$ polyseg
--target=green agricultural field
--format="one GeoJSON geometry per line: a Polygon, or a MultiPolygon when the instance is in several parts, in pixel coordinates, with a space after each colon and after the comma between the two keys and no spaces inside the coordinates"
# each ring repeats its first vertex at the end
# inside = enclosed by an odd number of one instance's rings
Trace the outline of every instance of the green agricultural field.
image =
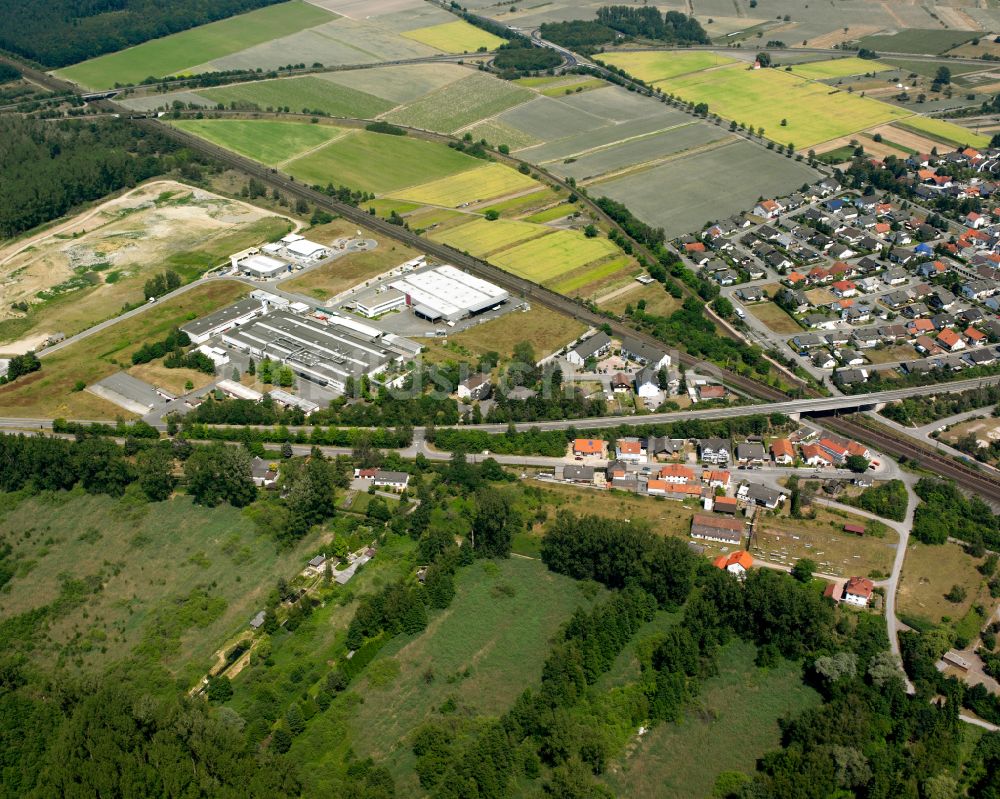
{"type": "Polygon", "coordinates": [[[878,61],[849,57],[801,64],[793,66],[792,73],[798,76],[814,80],[819,80],[867,74],[886,70],[892,68],[878,61]]]}
{"type": "Polygon", "coordinates": [[[189,67],[228,55],[250,47],[334,20],[338,16],[301,0],[291,1],[267,7],[154,40],[114,53],[104,55],[58,71],[59,76],[88,88],[97,89],[111,87],[117,84],[137,83],[151,76],[158,77],[183,73],[189,67]]]}
{"type": "Polygon", "coordinates": [[[543,224],[555,220],[560,219],[575,212],[580,209],[576,205],[566,202],[541,210],[525,218],[523,221],[543,224]]]}
{"type": "Polygon", "coordinates": [[[713,53],[702,52],[644,51],[642,52],[621,52],[599,54],[598,59],[624,70],[631,75],[648,83],[659,81],[724,65],[736,63],[734,59],[713,53]]]}
{"type": "MultiPolygon", "coordinates": [[[[531,177],[499,163],[487,163],[475,169],[470,169],[450,177],[433,180],[392,192],[397,198],[428,204],[452,207],[488,200],[535,187],[539,185],[531,177]]],[[[424,178],[433,176],[425,169],[420,174],[424,178]]],[[[447,152],[455,152],[442,147],[447,152]]],[[[472,161],[468,156],[462,156],[472,161]]]]}
{"type": "Polygon", "coordinates": [[[0,517],[0,539],[9,542],[23,567],[0,596],[0,615],[6,618],[46,605],[57,598],[65,575],[80,579],[100,575],[100,589],[86,597],[82,608],[54,616],[47,630],[39,628],[32,658],[44,665],[79,662],[83,669],[96,669],[130,656],[138,644],[160,641],[152,627],[155,618],[165,615],[171,623],[178,621],[191,592],[201,586],[218,605],[204,624],[178,624],[178,637],[165,637],[157,648],[163,662],[189,687],[213,662],[216,648],[249,620],[264,604],[266,595],[278,577],[291,578],[310,555],[316,537],[308,536],[291,549],[278,550],[272,541],[260,539],[252,523],[241,511],[225,504],[215,508],[195,507],[187,496],[150,504],[77,491],[49,493],[26,499],[0,517]]]}
{"type": "Polygon", "coordinates": [[[493,50],[506,42],[506,40],[474,26],[463,20],[456,21],[410,30],[401,34],[406,37],[447,53],[468,53],[475,52],[482,48],[493,50]]]}
{"type": "Polygon", "coordinates": [[[801,682],[801,665],[783,660],[774,668],[764,669],[754,666],[755,649],[752,645],[738,640],[728,643],[719,653],[718,674],[706,680],[694,704],[679,723],[659,723],[618,763],[609,767],[605,779],[616,795],[682,799],[711,796],[715,780],[724,770],[753,774],[756,759],[780,744],[779,720],[788,715],[794,716],[820,703],[820,695],[801,682]]]}
{"type": "Polygon", "coordinates": [[[882,52],[907,53],[937,55],[980,36],[978,32],[972,31],[930,29],[907,29],[891,35],[875,35],[862,38],[858,46],[882,52]]]}
{"type": "Polygon", "coordinates": [[[472,221],[431,234],[430,238],[447,244],[461,251],[467,251],[477,256],[482,256],[548,233],[551,230],[541,225],[505,220],[488,221],[481,218],[477,218],[472,221]]]}
{"type": "Polygon", "coordinates": [[[779,70],[748,70],[739,64],[727,68],[702,72],[659,82],[659,87],[688,101],[707,103],[711,111],[725,118],[764,129],[766,137],[782,144],[794,143],[799,150],[842,136],[858,132],[876,125],[911,116],[911,112],[874,100],[834,89],[824,84],[806,80],[779,70]]]}
{"type": "MultiPolygon", "coordinates": [[[[345,137],[286,164],[286,171],[307,183],[345,185],[379,194],[392,191],[419,181],[453,175],[476,167],[480,161],[441,144],[409,137],[380,134],[363,131],[354,131],[345,137]]],[[[407,195],[403,199],[421,199],[407,195]]]]}
{"type": "Polygon", "coordinates": [[[601,237],[589,239],[578,231],[558,230],[549,235],[517,245],[494,256],[490,261],[515,274],[539,283],[554,280],[577,268],[606,257],[619,254],[619,250],[613,242],[601,237]]]}
{"type": "Polygon", "coordinates": [[[287,107],[292,112],[309,112],[320,111],[335,116],[372,118],[394,107],[394,102],[313,76],[295,78],[261,81],[202,91],[200,96],[228,105],[234,102],[238,104],[253,103],[262,109],[287,107]]]}
{"type": "Polygon", "coordinates": [[[944,59],[935,60],[927,59],[913,60],[893,58],[879,59],[883,64],[908,74],[912,73],[933,79],[939,67],[947,66],[953,77],[972,72],[982,71],[987,67],[985,62],[978,64],[957,63],[952,59],[944,59]]]}
{"type": "Polygon", "coordinates": [[[635,265],[628,257],[622,256],[593,266],[575,271],[563,278],[550,284],[550,288],[559,293],[569,295],[593,284],[601,284],[609,278],[617,275],[627,269],[635,269],[635,265]]]}
{"type": "Polygon", "coordinates": [[[346,129],[325,125],[313,125],[301,122],[262,120],[176,120],[171,123],[182,129],[228,149],[268,165],[279,164],[346,134],[346,129]]]}
{"type": "Polygon", "coordinates": [[[984,148],[989,146],[990,136],[976,133],[959,125],[942,120],[915,115],[895,123],[895,126],[922,134],[934,139],[953,146],[968,145],[975,147],[984,148]]]}
{"type": "Polygon", "coordinates": [[[434,92],[390,113],[385,117],[388,121],[419,128],[449,133],[464,127],[537,96],[534,92],[485,74],[475,73],[459,81],[449,84],[434,92]]]}

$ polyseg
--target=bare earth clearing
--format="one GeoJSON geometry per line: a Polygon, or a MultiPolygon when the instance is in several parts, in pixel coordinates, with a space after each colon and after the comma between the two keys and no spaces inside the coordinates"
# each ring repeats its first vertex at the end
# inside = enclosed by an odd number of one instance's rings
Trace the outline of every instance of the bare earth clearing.
{"type": "Polygon", "coordinates": [[[268,211],[173,181],[165,180],[148,183],[29,238],[13,242],[0,249],[0,322],[24,316],[13,304],[22,302],[34,306],[31,329],[0,330],[0,345],[5,353],[19,353],[38,346],[57,329],[69,334],[114,314],[124,303],[142,301],[142,286],[150,276],[173,266],[181,271],[194,266],[201,271],[216,264],[171,261],[172,255],[212,255],[215,247],[242,233],[264,232],[264,220],[279,221],[268,211]],[[47,316],[45,304],[73,295],[71,307],[61,306],[58,320],[47,316]]]}

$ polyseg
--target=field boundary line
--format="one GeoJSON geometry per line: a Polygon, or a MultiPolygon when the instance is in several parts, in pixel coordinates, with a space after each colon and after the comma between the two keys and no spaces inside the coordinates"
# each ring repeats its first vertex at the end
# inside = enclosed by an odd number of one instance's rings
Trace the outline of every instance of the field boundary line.
{"type": "Polygon", "coordinates": [[[732,144],[742,140],[739,136],[729,136],[705,144],[683,150],[658,159],[632,165],[616,171],[608,172],[580,182],[579,185],[590,186],[640,173],[673,161],[713,151],[732,144]]]}
{"type": "Polygon", "coordinates": [[[698,120],[691,120],[647,133],[643,133],[617,140],[608,144],[600,145],[578,152],[540,162],[541,166],[557,163],[564,163],[566,158],[576,158],[583,157],[614,148],[618,146],[698,124],[698,120]]]}
{"type": "Polygon", "coordinates": [[[295,155],[273,166],[283,168],[287,165],[291,164],[295,161],[313,154],[318,151],[357,132],[355,129],[347,129],[330,139],[316,146],[295,155]]]}

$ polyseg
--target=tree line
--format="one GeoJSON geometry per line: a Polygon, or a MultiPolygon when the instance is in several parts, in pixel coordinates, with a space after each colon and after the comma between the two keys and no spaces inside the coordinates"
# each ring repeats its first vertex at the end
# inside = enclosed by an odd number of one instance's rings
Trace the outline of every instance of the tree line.
{"type": "Polygon", "coordinates": [[[710,44],[711,40],[697,20],[678,11],[668,11],[663,15],[655,6],[645,6],[641,7],[617,5],[599,8],[597,12],[597,22],[627,35],[679,44],[710,44]]]}
{"type": "Polygon", "coordinates": [[[0,0],[0,16],[5,20],[0,32],[0,47],[50,68],[62,67],[211,22],[277,3],[283,0],[172,0],[164,3],[153,0],[56,0],[40,5],[29,0],[0,0]]]}
{"type": "Polygon", "coordinates": [[[83,202],[94,200],[168,171],[187,159],[175,143],[158,133],[129,124],[127,120],[107,119],[78,122],[43,121],[7,115],[0,118],[0,237],[11,237],[60,216],[83,202]]]}

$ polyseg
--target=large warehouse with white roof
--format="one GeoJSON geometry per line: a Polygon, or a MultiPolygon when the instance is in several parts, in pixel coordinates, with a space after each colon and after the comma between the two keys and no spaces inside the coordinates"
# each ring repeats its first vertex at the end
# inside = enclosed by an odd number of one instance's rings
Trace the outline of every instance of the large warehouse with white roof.
{"type": "Polygon", "coordinates": [[[497,307],[509,298],[507,290],[448,265],[411,274],[392,282],[390,286],[405,295],[405,302],[415,313],[432,321],[440,319],[452,322],[497,307]]]}

